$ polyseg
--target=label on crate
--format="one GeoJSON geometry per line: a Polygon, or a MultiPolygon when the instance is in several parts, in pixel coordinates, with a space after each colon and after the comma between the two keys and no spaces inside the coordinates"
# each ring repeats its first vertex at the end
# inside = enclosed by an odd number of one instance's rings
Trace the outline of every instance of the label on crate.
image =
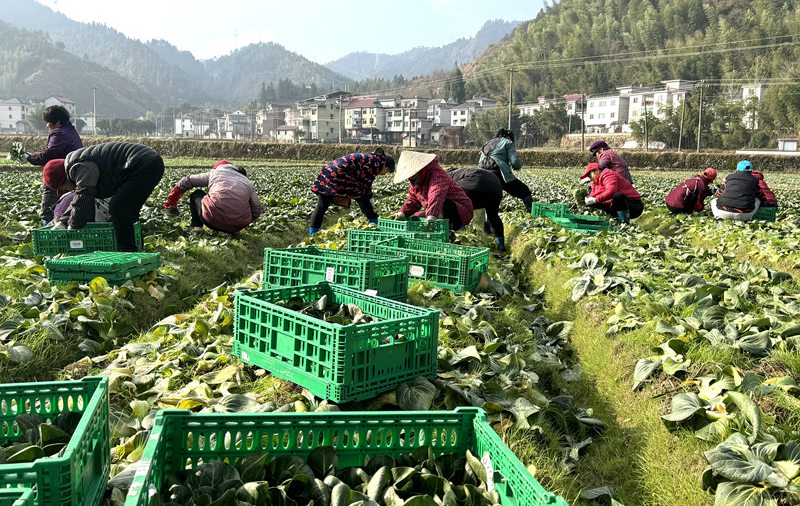
{"type": "Polygon", "coordinates": [[[378,293],[377,290],[372,289],[368,289],[364,291],[364,295],[365,294],[369,296],[377,296],[378,293]]]}
{"type": "Polygon", "coordinates": [[[82,249],[84,246],[84,242],[81,240],[70,240],[69,243],[69,247],[72,249],[82,249]]]}
{"type": "Polygon", "coordinates": [[[333,267],[327,267],[325,273],[325,280],[329,282],[334,282],[335,276],[335,268],[333,267]]]}
{"type": "Polygon", "coordinates": [[[248,361],[250,361],[250,358],[248,353],[243,351],[241,354],[243,360],[248,361]]]}
{"type": "Polygon", "coordinates": [[[139,461],[136,468],[136,474],[142,476],[146,475],[149,471],[151,466],[151,461],[139,461]]]}
{"type": "Polygon", "coordinates": [[[409,268],[409,275],[413,277],[423,277],[425,273],[425,270],[423,266],[415,265],[410,265],[409,268]]]}
{"type": "Polygon", "coordinates": [[[487,450],[485,451],[480,461],[484,468],[486,472],[487,481],[486,479],[487,490],[490,492],[494,489],[494,473],[493,466],[490,455],[487,450]]]}

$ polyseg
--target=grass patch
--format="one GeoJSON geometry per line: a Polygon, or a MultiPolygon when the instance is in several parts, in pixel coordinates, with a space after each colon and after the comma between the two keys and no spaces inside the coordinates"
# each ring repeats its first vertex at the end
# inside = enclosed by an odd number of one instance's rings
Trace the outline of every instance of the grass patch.
{"type": "MultiPolygon", "coordinates": [[[[548,316],[553,319],[571,319],[575,321],[571,342],[575,358],[580,363],[583,373],[579,381],[563,384],[566,391],[575,398],[576,404],[593,408],[595,416],[607,423],[607,429],[593,441],[577,464],[573,474],[567,474],[550,458],[535,459],[542,480],[551,484],[551,489],[573,503],[580,504],[579,497],[581,490],[610,484],[615,492],[615,498],[625,504],[673,505],[678,504],[704,505],[713,503],[713,498],[700,489],[699,477],[705,465],[702,453],[708,445],[694,438],[672,434],[665,428],[660,417],[662,401],[646,393],[631,391],[634,362],[650,352],[650,346],[657,344],[651,331],[642,329],[612,338],[606,335],[606,320],[611,312],[610,299],[601,297],[575,304],[570,301],[571,289],[565,285],[566,265],[532,261],[524,267],[532,285],[545,285],[548,316]]],[[[524,259],[525,247],[514,244],[514,256],[524,259]]],[[[525,458],[525,450],[520,455],[525,458]]]]}

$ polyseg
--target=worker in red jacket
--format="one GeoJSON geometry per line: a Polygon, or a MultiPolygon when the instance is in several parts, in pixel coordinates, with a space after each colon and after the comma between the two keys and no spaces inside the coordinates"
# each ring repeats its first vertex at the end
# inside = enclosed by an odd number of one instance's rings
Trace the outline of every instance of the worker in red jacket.
{"type": "MultiPolygon", "coordinates": [[[[467,226],[473,218],[473,204],[462,188],[445,172],[438,162],[438,156],[433,154],[405,150],[401,154],[393,182],[398,183],[409,180],[409,192],[406,202],[395,215],[398,220],[412,215],[424,217],[428,220],[441,219],[447,219],[452,232],[467,226]]],[[[451,232],[451,241],[455,239],[455,235],[451,232]]]]}
{"type": "Polygon", "coordinates": [[[777,207],[778,205],[777,199],[775,194],[769,187],[765,181],[763,174],[757,171],[752,171],[752,175],[759,180],[759,187],[763,196],[763,199],[761,203],[760,207],[777,207]]]}
{"type": "Polygon", "coordinates": [[[665,198],[666,206],[668,210],[674,214],[701,212],[704,208],[704,199],[712,195],[712,191],[709,185],[717,178],[717,171],[713,168],[706,168],[704,172],[687,179],[671,190],[665,198]]]}
{"type": "Polygon", "coordinates": [[[591,181],[591,187],[589,196],[585,198],[585,205],[602,210],[612,216],[616,216],[622,224],[628,224],[631,218],[636,218],[643,213],[643,205],[641,196],[625,178],[613,170],[602,168],[599,163],[589,163],[584,170],[581,179],[589,177],[591,181]]]}

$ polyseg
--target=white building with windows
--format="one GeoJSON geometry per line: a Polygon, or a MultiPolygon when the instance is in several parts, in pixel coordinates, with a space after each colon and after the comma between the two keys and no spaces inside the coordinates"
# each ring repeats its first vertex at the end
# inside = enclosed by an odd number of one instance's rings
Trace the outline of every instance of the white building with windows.
{"type": "Polygon", "coordinates": [[[27,122],[28,117],[34,110],[33,106],[23,102],[16,98],[9,98],[11,99],[0,100],[0,132],[13,133],[29,133],[31,129],[27,122]]]}
{"type": "Polygon", "coordinates": [[[56,105],[60,105],[64,107],[69,113],[70,117],[73,121],[77,114],[75,102],[68,98],[61,96],[49,96],[43,103],[45,108],[51,106],[56,105]]]}
{"type": "Polygon", "coordinates": [[[478,114],[487,112],[496,108],[497,101],[486,97],[474,97],[471,99],[467,100],[462,104],[452,107],[450,126],[466,126],[469,122],[470,118],[472,114],[478,114]]]}
{"type": "Polygon", "coordinates": [[[627,123],[628,115],[629,97],[627,93],[623,94],[622,90],[619,92],[588,96],[586,100],[586,110],[584,118],[587,133],[610,133],[616,131],[623,123],[627,123]]]}
{"type": "Polygon", "coordinates": [[[649,114],[662,120],[666,118],[668,111],[674,111],[678,109],[694,86],[694,81],[678,80],[660,81],[665,87],[656,89],[646,88],[625,88],[630,90],[629,110],[627,124],[633,123],[641,120],[646,109],[649,114]]]}
{"type": "Polygon", "coordinates": [[[753,104],[761,101],[765,96],[768,84],[760,82],[746,85],[742,86],[742,99],[745,111],[742,121],[745,126],[752,129],[758,129],[758,124],[757,113],[752,106],[753,104]]]}

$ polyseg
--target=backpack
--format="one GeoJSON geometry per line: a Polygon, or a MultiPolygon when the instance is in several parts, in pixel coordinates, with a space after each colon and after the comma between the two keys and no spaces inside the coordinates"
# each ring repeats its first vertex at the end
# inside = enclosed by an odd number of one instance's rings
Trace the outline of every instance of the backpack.
{"type": "Polygon", "coordinates": [[[491,157],[491,153],[493,152],[497,145],[502,139],[501,137],[497,137],[490,140],[481,148],[481,152],[484,156],[479,162],[478,166],[483,169],[490,170],[495,170],[499,169],[497,162],[491,157]]]}

